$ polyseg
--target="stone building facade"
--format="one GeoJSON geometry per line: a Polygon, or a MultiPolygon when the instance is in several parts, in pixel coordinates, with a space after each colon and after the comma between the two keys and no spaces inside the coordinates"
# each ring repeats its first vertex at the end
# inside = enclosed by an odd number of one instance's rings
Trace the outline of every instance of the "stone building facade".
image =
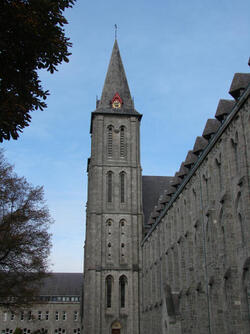
{"type": "Polygon", "coordinates": [[[229,91],[235,100],[220,100],[215,117],[207,121],[202,136],[197,137],[193,149],[189,151],[176,176],[142,176],[140,160],[140,123],[142,116],[135,109],[130,93],[117,42],[115,41],[101,98],[91,116],[91,156],[88,161],[88,197],[86,217],[86,235],[84,259],[84,274],[52,274],[43,284],[36,303],[29,309],[14,313],[0,308],[0,334],[12,334],[17,326],[26,334],[42,329],[49,334],[236,334],[250,334],[250,114],[250,75],[238,73],[234,77],[229,91]]]}
{"type": "Polygon", "coordinates": [[[246,334],[250,332],[250,200],[249,196],[250,186],[249,164],[250,148],[250,121],[249,110],[250,74],[236,74],[229,91],[235,100],[220,100],[214,119],[207,120],[203,134],[196,139],[193,149],[188,154],[175,176],[141,176],[139,131],[141,116],[134,108],[116,40],[115,42],[101,98],[91,118],[91,156],[88,162],[88,191],[84,275],[83,331],[89,334],[172,334],[190,333],[195,334],[246,334]]]}
{"type": "Polygon", "coordinates": [[[141,277],[142,333],[190,333],[194,334],[219,333],[231,334],[242,333],[246,334],[250,332],[250,176],[249,164],[250,159],[250,86],[245,86],[244,81],[250,82],[249,75],[235,74],[230,91],[237,101],[221,100],[214,119],[208,120],[202,136],[197,138],[192,151],[188,152],[186,159],[166,190],[160,197],[148,222],[152,226],[142,242],[142,273],[141,277]]]}
{"type": "Polygon", "coordinates": [[[49,334],[81,334],[81,305],[82,283],[82,273],[54,273],[50,276],[42,281],[40,292],[35,303],[29,308],[18,310],[0,309],[0,334],[13,334],[16,328],[20,328],[23,332],[23,334],[30,334],[38,331],[49,334]]]}

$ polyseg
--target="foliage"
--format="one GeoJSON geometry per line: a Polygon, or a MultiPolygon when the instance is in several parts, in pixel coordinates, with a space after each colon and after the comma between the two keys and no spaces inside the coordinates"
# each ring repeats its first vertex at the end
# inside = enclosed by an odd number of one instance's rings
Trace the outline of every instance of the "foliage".
{"type": "Polygon", "coordinates": [[[51,236],[48,232],[49,225],[52,221],[44,201],[43,187],[33,187],[23,178],[18,177],[13,171],[13,167],[6,162],[2,151],[0,151],[0,304],[7,306],[19,305],[30,302],[36,294],[39,280],[47,275],[47,260],[51,245],[51,236]]]}
{"type": "Polygon", "coordinates": [[[13,334],[22,334],[23,332],[21,328],[17,327],[14,332],[13,334]]]}
{"type": "Polygon", "coordinates": [[[52,73],[57,70],[57,66],[63,62],[69,62],[68,57],[70,54],[68,50],[71,44],[65,35],[63,27],[68,23],[66,19],[62,14],[65,9],[73,6],[75,0],[1,0],[0,3],[0,110],[0,142],[12,138],[17,139],[23,128],[29,125],[31,118],[30,112],[38,109],[43,110],[46,106],[45,100],[49,94],[48,90],[43,90],[38,75],[38,69],[46,69],[52,73]]]}

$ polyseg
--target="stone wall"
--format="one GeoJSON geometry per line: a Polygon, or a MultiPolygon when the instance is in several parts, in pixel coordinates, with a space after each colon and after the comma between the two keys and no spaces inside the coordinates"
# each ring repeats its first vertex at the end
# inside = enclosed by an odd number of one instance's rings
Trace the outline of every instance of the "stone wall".
{"type": "Polygon", "coordinates": [[[142,244],[143,261],[142,265],[141,290],[141,302],[142,334],[184,333],[201,334],[205,333],[232,334],[240,333],[245,334],[250,333],[250,302],[249,298],[250,290],[250,204],[249,191],[250,179],[249,174],[250,158],[250,104],[249,87],[238,100],[230,115],[222,124],[187,176],[182,190],[172,195],[173,200],[165,205],[169,207],[162,211],[151,230],[145,238],[142,244]]]}

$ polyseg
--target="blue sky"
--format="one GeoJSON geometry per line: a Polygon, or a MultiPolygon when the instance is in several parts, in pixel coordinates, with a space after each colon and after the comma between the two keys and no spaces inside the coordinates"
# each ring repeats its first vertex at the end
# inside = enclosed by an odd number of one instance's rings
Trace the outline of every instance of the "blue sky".
{"type": "Polygon", "coordinates": [[[17,174],[26,177],[33,185],[44,185],[45,195],[50,211],[55,222],[51,229],[53,236],[53,248],[51,254],[52,270],[62,272],[81,272],[83,265],[83,250],[85,226],[85,208],[87,189],[86,165],[90,152],[90,138],[89,131],[91,111],[95,109],[96,94],[100,97],[114,40],[114,24],[118,24],[118,41],[131,92],[134,97],[136,109],[143,114],[141,125],[141,160],[144,175],[173,175],[185,158],[188,150],[192,149],[196,136],[201,135],[207,119],[214,117],[219,98],[230,98],[228,92],[234,72],[248,72],[249,68],[247,64],[250,53],[250,0],[209,0],[169,0],[85,1],[79,0],[73,8],[66,11],[69,24],[66,28],[66,35],[70,37],[73,44],[72,53],[69,64],[60,65],[58,72],[52,75],[46,72],[40,72],[43,88],[51,90],[46,111],[33,113],[31,125],[25,129],[19,140],[3,143],[7,160],[15,165],[17,174]]]}

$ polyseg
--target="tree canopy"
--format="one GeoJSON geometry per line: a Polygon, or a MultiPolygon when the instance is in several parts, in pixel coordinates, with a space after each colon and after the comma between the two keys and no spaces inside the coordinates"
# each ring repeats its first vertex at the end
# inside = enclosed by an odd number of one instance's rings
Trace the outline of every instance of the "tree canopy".
{"type": "Polygon", "coordinates": [[[65,35],[63,27],[68,23],[66,19],[62,14],[65,9],[73,6],[75,0],[1,0],[0,3],[0,111],[0,141],[18,138],[24,127],[28,126],[31,120],[31,112],[38,109],[43,110],[46,106],[45,100],[49,94],[48,90],[44,90],[39,79],[38,72],[39,69],[45,69],[52,73],[57,70],[57,66],[63,62],[68,62],[69,50],[71,46],[69,39],[65,35]]]}
{"type": "Polygon", "coordinates": [[[51,236],[48,231],[49,226],[52,221],[48,210],[44,202],[43,187],[35,187],[28,183],[25,178],[19,177],[14,173],[13,168],[5,159],[2,151],[0,149],[0,305],[15,306],[26,304],[30,302],[36,294],[39,282],[41,278],[45,277],[48,267],[48,257],[51,246],[51,236]]]}

